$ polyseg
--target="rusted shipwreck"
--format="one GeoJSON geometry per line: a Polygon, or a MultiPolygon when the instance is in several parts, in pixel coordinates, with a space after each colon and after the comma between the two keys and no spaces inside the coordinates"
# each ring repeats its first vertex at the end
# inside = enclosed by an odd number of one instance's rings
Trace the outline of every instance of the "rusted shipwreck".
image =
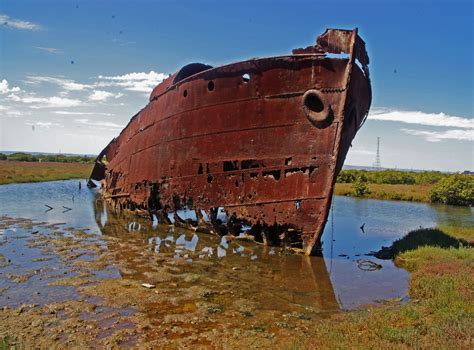
{"type": "Polygon", "coordinates": [[[154,216],[169,224],[168,214],[174,213],[174,224],[221,234],[241,234],[244,229],[259,241],[271,245],[283,244],[301,248],[310,255],[319,244],[331,204],[334,183],[353,139],[367,117],[371,101],[371,90],[368,66],[369,61],[364,42],[356,30],[329,29],[316,39],[316,45],[293,50],[291,55],[266,58],[257,58],[214,68],[204,64],[195,63],[187,65],[154,88],[147,106],[134,116],[118,137],[114,138],[98,156],[90,178],[102,182],[103,198],[119,211],[127,210],[154,216]],[[196,211],[195,220],[185,220],[175,213],[184,208],[196,211]],[[225,211],[228,220],[224,222],[218,218],[219,211],[225,211]]]}

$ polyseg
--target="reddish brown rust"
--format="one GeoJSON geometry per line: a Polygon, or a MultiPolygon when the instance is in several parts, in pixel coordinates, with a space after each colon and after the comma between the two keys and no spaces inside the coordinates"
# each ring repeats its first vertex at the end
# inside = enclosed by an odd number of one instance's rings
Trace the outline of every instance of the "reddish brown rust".
{"type": "MultiPolygon", "coordinates": [[[[310,254],[319,244],[330,206],[335,179],[341,168],[353,138],[367,116],[371,101],[371,91],[365,42],[357,35],[357,29],[351,31],[330,29],[317,38],[317,44],[304,49],[294,49],[293,55],[249,60],[214,68],[199,64],[192,64],[166,79],[153,90],[149,104],[133,117],[125,129],[101,152],[91,176],[94,180],[103,180],[103,195],[115,208],[145,211],[166,221],[167,215],[185,207],[196,210],[198,221],[188,225],[206,229],[201,210],[206,212],[211,222],[209,231],[238,233],[242,225],[252,225],[250,233],[269,244],[301,244],[306,254],[310,254]],[[217,218],[217,209],[223,207],[230,218],[224,229],[217,218]]],[[[176,224],[183,225],[187,223],[177,217],[176,224]]]]}

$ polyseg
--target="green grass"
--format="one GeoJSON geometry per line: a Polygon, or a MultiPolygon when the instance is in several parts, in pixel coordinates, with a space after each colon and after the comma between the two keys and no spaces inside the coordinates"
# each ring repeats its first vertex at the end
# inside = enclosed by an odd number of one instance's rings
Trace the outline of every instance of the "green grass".
{"type": "Polygon", "coordinates": [[[93,164],[87,163],[68,163],[46,162],[31,162],[9,161],[0,161],[0,185],[5,184],[16,183],[35,182],[61,180],[80,178],[88,178],[92,170],[93,164]]]}
{"type": "Polygon", "coordinates": [[[0,350],[7,350],[11,349],[10,340],[9,342],[9,337],[2,337],[0,340],[0,350]]]}
{"type": "Polygon", "coordinates": [[[309,332],[310,336],[292,340],[287,344],[287,348],[300,349],[318,348],[325,349],[378,349],[382,348],[393,349],[417,348],[424,349],[472,349],[474,344],[474,248],[461,245],[460,237],[473,237],[474,228],[460,229],[447,226],[434,229],[417,230],[408,234],[406,238],[394,243],[401,248],[395,259],[397,264],[410,271],[409,291],[410,301],[405,305],[391,304],[381,307],[374,307],[362,312],[342,313],[331,319],[314,324],[309,332]]]}
{"type": "Polygon", "coordinates": [[[428,246],[430,247],[445,248],[458,248],[470,245],[466,240],[459,239],[452,235],[447,234],[439,228],[431,228],[427,229],[421,229],[410,232],[403,238],[394,242],[391,247],[392,252],[395,257],[407,251],[411,251],[428,246]]]}
{"type": "Polygon", "coordinates": [[[472,244],[474,244],[474,229],[471,227],[463,227],[451,225],[441,225],[437,228],[445,232],[448,232],[450,236],[463,240],[464,240],[472,244]]]}

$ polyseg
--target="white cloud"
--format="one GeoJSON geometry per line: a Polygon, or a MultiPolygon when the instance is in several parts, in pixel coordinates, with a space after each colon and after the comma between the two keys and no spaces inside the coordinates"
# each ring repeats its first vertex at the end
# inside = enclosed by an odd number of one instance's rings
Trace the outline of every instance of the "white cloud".
{"type": "Polygon", "coordinates": [[[9,106],[6,106],[0,105],[0,116],[3,117],[15,118],[28,115],[31,115],[31,112],[18,110],[13,108],[9,106]]]}
{"type": "Polygon", "coordinates": [[[61,115],[78,115],[76,116],[83,115],[93,115],[110,116],[115,116],[115,115],[111,113],[93,112],[81,112],[63,111],[54,111],[53,113],[61,115]]]}
{"type": "Polygon", "coordinates": [[[369,114],[369,119],[372,120],[393,121],[411,124],[417,124],[431,126],[448,127],[467,128],[474,129],[474,118],[470,118],[453,116],[442,113],[427,113],[419,111],[409,111],[393,110],[385,108],[373,108],[369,114]]]}
{"type": "Polygon", "coordinates": [[[13,94],[11,94],[7,97],[12,101],[30,105],[30,108],[36,109],[45,108],[63,108],[80,106],[82,103],[80,100],[76,99],[65,98],[53,96],[54,97],[44,97],[24,96],[20,96],[13,94]]]}
{"type": "Polygon", "coordinates": [[[143,72],[134,72],[119,76],[98,76],[99,81],[96,86],[103,87],[112,86],[125,88],[126,90],[140,92],[150,93],[154,87],[160,83],[169,76],[167,74],[150,71],[149,73],[143,72]]]}
{"type": "Polygon", "coordinates": [[[75,81],[65,81],[62,86],[65,90],[76,91],[80,91],[91,87],[92,86],[84,84],[73,82],[75,81]]]}
{"type": "Polygon", "coordinates": [[[368,155],[372,156],[376,154],[375,153],[373,150],[362,149],[358,148],[350,148],[349,151],[352,155],[368,155]]]}
{"type": "Polygon", "coordinates": [[[5,112],[5,116],[8,117],[16,118],[28,115],[32,115],[30,114],[32,113],[26,112],[15,110],[8,110],[5,112]]]}
{"type": "Polygon", "coordinates": [[[61,124],[50,122],[43,122],[40,121],[36,122],[36,125],[47,127],[55,125],[55,126],[59,126],[61,124]]]}
{"type": "Polygon", "coordinates": [[[90,126],[108,128],[121,129],[125,126],[124,125],[118,124],[112,122],[96,121],[92,121],[89,119],[84,118],[80,119],[73,120],[77,123],[86,125],[90,126]]]}
{"type": "Polygon", "coordinates": [[[71,91],[80,91],[94,87],[91,85],[78,83],[73,80],[67,79],[60,77],[34,76],[28,76],[25,82],[28,84],[36,85],[44,82],[53,84],[57,85],[66,90],[71,91]]]}
{"type": "Polygon", "coordinates": [[[9,85],[8,81],[6,79],[2,79],[4,80],[0,81],[0,94],[5,94],[7,93],[18,92],[22,90],[18,87],[14,87],[10,88],[9,85]]]}
{"type": "Polygon", "coordinates": [[[114,96],[114,94],[106,91],[98,90],[94,90],[90,96],[89,95],[89,100],[94,101],[105,101],[110,98],[114,96]]]}
{"type": "Polygon", "coordinates": [[[457,128],[448,130],[436,131],[409,129],[402,128],[401,131],[407,134],[421,137],[430,142],[439,142],[443,140],[463,140],[472,141],[474,138],[474,118],[454,116],[442,113],[427,113],[419,111],[404,111],[385,108],[374,108],[369,115],[370,120],[390,121],[428,126],[448,128],[457,128]]]}
{"type": "Polygon", "coordinates": [[[400,129],[406,133],[415,136],[421,136],[426,140],[430,142],[438,142],[442,140],[452,139],[453,140],[461,140],[474,141],[474,130],[454,129],[443,131],[430,131],[422,130],[404,129],[400,129]]]}
{"type": "Polygon", "coordinates": [[[38,46],[34,47],[39,50],[53,54],[61,54],[63,53],[61,49],[49,47],[45,47],[38,46]]]}
{"type": "Polygon", "coordinates": [[[25,121],[25,125],[33,126],[35,127],[37,126],[41,128],[48,129],[52,126],[62,126],[58,123],[52,122],[44,122],[40,121],[32,122],[27,121],[26,123],[25,121]]]}
{"type": "Polygon", "coordinates": [[[0,14],[0,21],[3,26],[7,28],[36,31],[44,29],[41,25],[26,21],[12,18],[7,15],[3,14],[0,14]]]}
{"type": "Polygon", "coordinates": [[[102,89],[107,87],[123,89],[130,91],[150,93],[154,87],[163,81],[168,75],[151,71],[149,73],[143,72],[134,72],[118,76],[98,76],[96,82],[89,84],[80,83],[62,76],[55,77],[43,76],[28,76],[24,82],[30,85],[38,85],[44,83],[54,84],[65,90],[59,92],[59,95],[64,97],[67,96],[69,91],[82,91],[90,89],[98,89],[91,92],[89,99],[93,101],[105,101],[112,97],[119,98],[124,96],[123,92],[113,93],[102,89]]]}

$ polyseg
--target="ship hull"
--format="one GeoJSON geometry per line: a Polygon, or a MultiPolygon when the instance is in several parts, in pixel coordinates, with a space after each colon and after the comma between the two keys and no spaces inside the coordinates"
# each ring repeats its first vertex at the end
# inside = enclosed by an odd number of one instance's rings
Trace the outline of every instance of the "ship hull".
{"type": "Polygon", "coordinates": [[[255,59],[215,68],[209,68],[197,73],[175,74],[156,87],[150,98],[150,103],[134,117],[118,137],[113,140],[99,156],[91,178],[102,181],[104,197],[118,210],[130,210],[155,214],[160,218],[184,208],[196,210],[198,222],[194,226],[202,225],[206,213],[214,230],[218,232],[217,208],[223,208],[235,226],[252,225],[251,233],[267,244],[301,245],[307,255],[318,245],[331,203],[333,187],[353,138],[367,116],[371,95],[367,66],[368,61],[364,46],[356,31],[329,30],[318,39],[318,45],[296,50],[289,56],[255,59]],[[330,52],[343,55],[339,57],[327,57],[330,52]]]}

